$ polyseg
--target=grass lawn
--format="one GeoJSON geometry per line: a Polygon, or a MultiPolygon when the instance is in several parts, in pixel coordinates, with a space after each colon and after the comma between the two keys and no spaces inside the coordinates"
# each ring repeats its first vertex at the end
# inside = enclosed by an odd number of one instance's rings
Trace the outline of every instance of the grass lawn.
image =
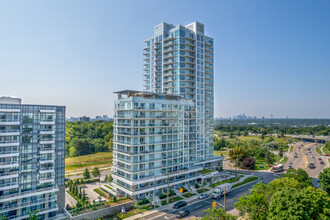
{"type": "MultiPolygon", "coordinates": [[[[248,141],[252,139],[259,141],[263,141],[261,138],[261,136],[241,136],[237,137],[239,140],[244,141],[248,141]]],[[[279,143],[287,144],[287,142],[289,138],[287,137],[282,137],[280,138],[273,136],[274,140],[275,141],[279,143]]],[[[266,136],[264,139],[264,141],[267,141],[270,137],[266,136]]]]}
{"type": "Polygon", "coordinates": [[[243,181],[234,185],[232,188],[234,188],[242,185],[256,180],[259,178],[257,177],[249,177],[247,178],[243,181]]]}
{"type": "Polygon", "coordinates": [[[239,180],[239,178],[233,177],[233,178],[220,182],[210,185],[210,187],[214,188],[219,185],[226,183],[232,183],[239,180]]]}
{"type": "Polygon", "coordinates": [[[203,170],[199,171],[198,172],[204,175],[214,172],[214,170],[209,169],[205,169],[205,167],[203,170]]]}
{"type": "Polygon", "coordinates": [[[323,152],[328,155],[330,155],[330,150],[329,150],[325,147],[323,147],[323,152]]]}
{"type": "Polygon", "coordinates": [[[214,156],[228,155],[227,156],[229,155],[229,151],[214,151],[214,156]]]}
{"type": "Polygon", "coordinates": [[[112,152],[101,152],[103,153],[99,153],[81,156],[76,157],[68,158],[65,159],[65,171],[66,173],[70,172],[79,171],[83,171],[86,167],[90,169],[97,167],[101,168],[102,167],[108,167],[112,165],[112,161],[113,157],[112,156],[112,152]]]}
{"type": "Polygon", "coordinates": [[[285,157],[281,162],[281,164],[283,164],[287,163],[288,159],[288,157],[285,157]]]}
{"type": "Polygon", "coordinates": [[[322,155],[322,153],[319,146],[317,147],[316,148],[316,152],[320,155],[322,155]]]}
{"type": "Polygon", "coordinates": [[[105,192],[100,188],[95,188],[93,191],[97,193],[101,196],[109,200],[110,199],[108,195],[107,196],[107,192],[105,192]]]}
{"type": "Polygon", "coordinates": [[[104,185],[105,187],[113,191],[115,191],[108,185],[104,185]]]}
{"type": "Polygon", "coordinates": [[[200,194],[208,191],[210,190],[208,189],[204,188],[206,189],[200,189],[196,191],[200,194]]]}
{"type": "Polygon", "coordinates": [[[255,169],[253,170],[266,170],[270,168],[266,166],[264,161],[260,160],[257,160],[255,163],[255,169]]]}

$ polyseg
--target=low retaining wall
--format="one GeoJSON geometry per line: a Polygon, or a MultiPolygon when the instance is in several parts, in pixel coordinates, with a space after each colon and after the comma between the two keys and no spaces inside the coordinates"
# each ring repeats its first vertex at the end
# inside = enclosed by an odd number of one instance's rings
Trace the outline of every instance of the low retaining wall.
{"type": "Polygon", "coordinates": [[[117,206],[109,207],[93,211],[83,214],[75,216],[71,216],[71,215],[65,208],[64,211],[65,213],[69,219],[76,220],[87,220],[105,217],[105,216],[110,215],[116,211],[116,212],[120,212],[122,207],[124,206],[126,210],[131,207],[134,206],[135,202],[134,201],[126,203],[122,204],[121,204],[117,206]]]}

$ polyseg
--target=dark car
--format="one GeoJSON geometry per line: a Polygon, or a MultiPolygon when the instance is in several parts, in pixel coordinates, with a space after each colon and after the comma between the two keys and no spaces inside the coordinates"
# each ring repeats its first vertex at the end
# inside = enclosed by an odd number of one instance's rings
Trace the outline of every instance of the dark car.
{"type": "Polygon", "coordinates": [[[314,163],[310,163],[309,166],[309,168],[314,169],[312,168],[316,168],[315,167],[314,163]]]}
{"type": "Polygon", "coordinates": [[[190,213],[191,212],[187,209],[183,209],[181,210],[177,213],[176,218],[182,218],[189,215],[190,213]]]}
{"type": "Polygon", "coordinates": [[[325,164],[324,161],[320,161],[320,164],[323,165],[325,164]]]}
{"type": "Polygon", "coordinates": [[[179,201],[181,202],[176,202],[178,203],[174,204],[173,208],[177,209],[186,205],[187,205],[187,202],[183,201],[179,201]]]}

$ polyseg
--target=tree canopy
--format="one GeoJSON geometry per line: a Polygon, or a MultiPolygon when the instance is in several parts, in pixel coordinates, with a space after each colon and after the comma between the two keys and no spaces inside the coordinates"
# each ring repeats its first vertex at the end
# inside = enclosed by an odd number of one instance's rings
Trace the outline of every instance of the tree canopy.
{"type": "Polygon", "coordinates": [[[292,169],[286,177],[275,179],[268,184],[261,183],[254,186],[249,194],[239,198],[235,205],[242,215],[247,215],[249,219],[257,220],[266,219],[290,219],[307,219],[330,219],[330,199],[327,193],[311,186],[309,179],[305,175],[304,170],[296,170],[292,169]]]}
{"type": "Polygon", "coordinates": [[[97,121],[92,122],[66,122],[65,143],[66,141],[65,152],[66,157],[71,157],[85,155],[94,153],[112,151],[113,126],[113,122],[97,121]]]}

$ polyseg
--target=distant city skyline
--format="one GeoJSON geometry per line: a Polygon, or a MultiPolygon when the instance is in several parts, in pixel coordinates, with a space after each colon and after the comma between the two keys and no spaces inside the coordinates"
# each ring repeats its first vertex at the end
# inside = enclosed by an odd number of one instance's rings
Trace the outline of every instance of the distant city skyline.
{"type": "Polygon", "coordinates": [[[166,4],[148,1],[78,1],[43,1],[33,0],[31,1],[1,1],[0,6],[0,23],[1,33],[0,67],[1,81],[0,96],[12,96],[22,98],[24,104],[37,104],[67,106],[67,117],[85,115],[91,117],[103,114],[113,117],[113,103],[116,97],[112,92],[127,88],[139,90],[143,89],[143,59],[142,50],[145,46],[144,40],[153,34],[150,28],[162,22],[173,24],[187,24],[193,21],[199,21],[207,26],[206,34],[214,38],[215,46],[214,62],[215,106],[215,117],[231,117],[243,112],[247,115],[262,117],[287,118],[330,118],[329,86],[330,76],[330,44],[329,39],[330,1],[320,1],[314,2],[302,0],[284,1],[203,1],[170,1],[166,4]],[[150,10],[141,11],[141,7],[147,5],[150,10]]]}

